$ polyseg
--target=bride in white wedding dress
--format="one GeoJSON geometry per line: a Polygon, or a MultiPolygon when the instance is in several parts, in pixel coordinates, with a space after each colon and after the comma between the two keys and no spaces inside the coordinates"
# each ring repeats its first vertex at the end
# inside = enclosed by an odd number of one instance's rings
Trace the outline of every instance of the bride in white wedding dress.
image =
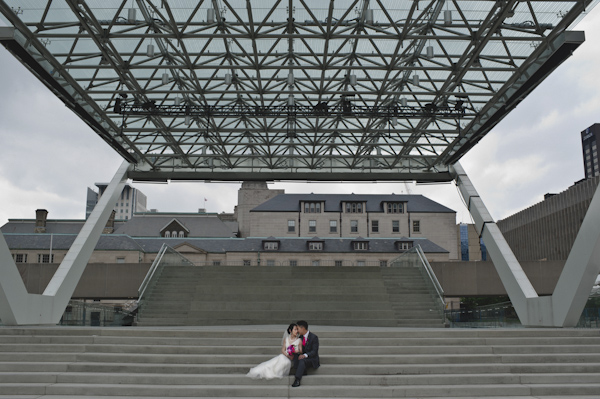
{"type": "Polygon", "coordinates": [[[284,334],[282,342],[281,354],[250,369],[246,376],[255,379],[268,379],[281,378],[288,375],[291,368],[293,356],[294,353],[302,353],[302,341],[298,334],[298,328],[296,324],[292,323],[284,334]]]}

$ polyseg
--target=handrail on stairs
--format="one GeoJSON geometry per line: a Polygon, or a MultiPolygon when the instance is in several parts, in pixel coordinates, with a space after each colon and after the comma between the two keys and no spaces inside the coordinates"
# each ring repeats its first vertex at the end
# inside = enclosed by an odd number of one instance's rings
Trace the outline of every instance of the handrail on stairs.
{"type": "Polygon", "coordinates": [[[194,264],[178,252],[164,243],[163,244],[143,281],[138,291],[138,307],[141,307],[144,298],[156,284],[165,266],[179,266],[183,265],[188,266],[194,266],[194,264]]]}
{"type": "Polygon", "coordinates": [[[432,294],[440,306],[440,310],[443,322],[444,320],[445,303],[444,296],[444,291],[428,261],[420,245],[417,244],[412,248],[390,262],[390,266],[393,267],[409,265],[418,268],[425,279],[428,283],[429,289],[432,294]],[[415,260],[415,253],[417,258],[415,260]]]}
{"type": "Polygon", "coordinates": [[[141,284],[138,290],[138,304],[142,303],[144,295],[151,286],[154,286],[159,275],[160,275],[165,264],[162,261],[163,256],[169,247],[168,247],[164,242],[152,264],[144,279],[141,284]]]}

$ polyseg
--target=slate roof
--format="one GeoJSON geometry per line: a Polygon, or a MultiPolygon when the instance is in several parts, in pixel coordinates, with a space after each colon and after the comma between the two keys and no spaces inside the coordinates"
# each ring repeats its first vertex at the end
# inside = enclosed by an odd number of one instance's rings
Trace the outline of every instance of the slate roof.
{"type": "Polygon", "coordinates": [[[340,212],[342,209],[342,202],[357,201],[366,202],[366,208],[367,212],[384,212],[383,206],[383,202],[407,202],[407,212],[416,213],[456,213],[455,211],[427,198],[422,195],[369,194],[280,194],[256,207],[251,210],[251,212],[297,212],[301,211],[301,201],[320,201],[325,203],[324,208],[324,212],[340,212]]]}
{"type": "MultiPolygon", "coordinates": [[[[189,244],[210,253],[241,252],[316,252],[307,250],[307,241],[320,241],[324,243],[323,253],[339,253],[352,252],[355,238],[276,238],[272,237],[266,238],[255,237],[251,238],[192,238],[134,237],[113,234],[109,235],[102,235],[95,250],[131,250],[157,254],[164,242],[173,248],[181,244],[189,244]],[[278,251],[263,251],[263,241],[276,241],[280,242],[278,251]]],[[[399,241],[413,241],[415,245],[419,243],[425,253],[449,253],[445,249],[425,238],[412,238],[403,237],[399,238],[372,239],[366,238],[359,241],[369,241],[369,250],[359,252],[372,253],[381,253],[398,252],[395,243],[399,241]]],[[[15,250],[48,250],[50,246],[50,234],[5,234],[6,241],[10,249],[15,250]]],[[[52,235],[52,248],[58,250],[68,250],[75,239],[76,235],[52,235]]]]}
{"type": "MultiPolygon", "coordinates": [[[[52,239],[52,249],[57,250],[68,250],[71,246],[76,238],[75,234],[26,234],[13,234],[9,233],[3,235],[8,245],[11,250],[49,250],[52,239]]],[[[142,249],[136,241],[136,240],[128,236],[110,234],[112,235],[102,235],[96,245],[95,250],[118,251],[128,250],[133,251],[142,251],[142,249]]]]}
{"type": "Polygon", "coordinates": [[[114,229],[116,234],[125,234],[134,237],[158,237],[162,229],[173,220],[177,220],[182,225],[189,229],[189,237],[234,237],[231,227],[222,222],[217,216],[202,216],[186,214],[144,214],[142,215],[136,215],[127,222],[114,229]]]}
{"type": "MultiPolygon", "coordinates": [[[[159,237],[162,228],[175,219],[189,230],[189,236],[196,237],[235,237],[237,230],[237,223],[228,222],[227,225],[216,216],[208,215],[208,216],[192,214],[145,214],[136,216],[126,221],[115,221],[113,234],[124,234],[133,237],[159,237]]],[[[46,224],[46,234],[78,234],[86,220],[48,220],[46,224]]],[[[3,234],[34,234],[36,219],[9,219],[9,222],[0,228],[3,234]]]]}
{"type": "Polygon", "coordinates": [[[239,224],[238,222],[230,221],[223,221],[224,224],[230,229],[232,238],[233,237],[238,235],[239,230],[239,224]]]}
{"type": "MultiPolygon", "coordinates": [[[[46,229],[46,233],[59,234],[78,234],[85,222],[85,220],[47,220],[46,229]]],[[[9,219],[9,222],[2,226],[0,229],[3,233],[14,233],[25,234],[34,233],[36,221],[35,219],[9,219]]],[[[115,222],[115,227],[121,223],[119,222],[115,222]]]]}

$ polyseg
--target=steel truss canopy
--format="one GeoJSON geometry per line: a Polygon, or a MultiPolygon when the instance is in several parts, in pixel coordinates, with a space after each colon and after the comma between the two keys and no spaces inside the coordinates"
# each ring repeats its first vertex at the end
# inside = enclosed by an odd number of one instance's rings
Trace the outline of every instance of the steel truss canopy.
{"type": "Polygon", "coordinates": [[[10,27],[0,29],[0,42],[86,123],[134,167],[128,177],[140,180],[230,180],[261,179],[450,181],[449,165],[453,165],[584,41],[583,33],[567,29],[598,1],[507,1],[303,0],[273,1],[211,0],[0,0],[0,14],[10,27]]]}

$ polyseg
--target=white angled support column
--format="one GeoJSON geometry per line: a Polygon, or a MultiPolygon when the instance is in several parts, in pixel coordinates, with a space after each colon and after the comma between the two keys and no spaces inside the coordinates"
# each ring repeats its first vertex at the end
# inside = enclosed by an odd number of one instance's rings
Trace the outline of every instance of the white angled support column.
{"type": "Polygon", "coordinates": [[[0,232],[0,318],[5,325],[24,325],[57,324],[61,317],[84,271],[112,211],[113,207],[126,182],[129,163],[124,161],[113,178],[80,232],[42,295],[28,294],[3,235],[0,232]]]}
{"type": "Polygon", "coordinates": [[[450,170],[474,220],[477,231],[484,241],[489,254],[522,324],[526,326],[571,327],[577,324],[596,277],[600,271],[600,187],[596,192],[554,292],[552,296],[539,297],[520,265],[461,165],[457,162],[450,170]]]}

